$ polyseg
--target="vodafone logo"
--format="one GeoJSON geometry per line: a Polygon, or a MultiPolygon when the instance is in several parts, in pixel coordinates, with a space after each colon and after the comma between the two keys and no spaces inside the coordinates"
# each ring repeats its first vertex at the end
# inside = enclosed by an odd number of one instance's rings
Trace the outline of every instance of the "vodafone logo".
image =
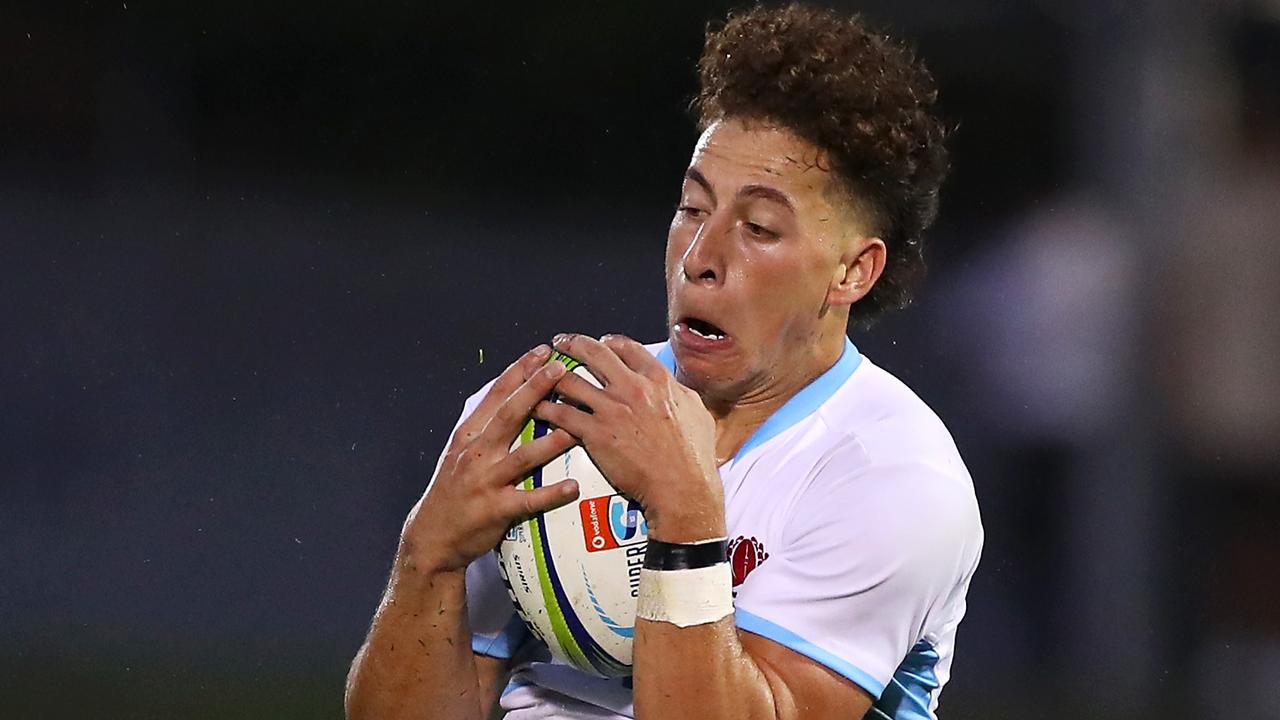
{"type": "Polygon", "coordinates": [[[646,543],[647,539],[647,525],[640,510],[639,504],[620,495],[612,495],[580,501],[578,505],[581,519],[585,545],[588,552],[596,552],[646,543]]]}

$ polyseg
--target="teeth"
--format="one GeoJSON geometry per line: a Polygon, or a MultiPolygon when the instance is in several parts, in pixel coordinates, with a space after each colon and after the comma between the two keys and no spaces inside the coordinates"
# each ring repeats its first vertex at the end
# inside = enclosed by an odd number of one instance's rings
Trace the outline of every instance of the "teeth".
{"type": "Polygon", "coordinates": [[[705,334],[699,331],[695,328],[686,324],[686,327],[692,332],[704,338],[716,340],[723,339],[723,335],[712,333],[707,333],[705,334]]]}

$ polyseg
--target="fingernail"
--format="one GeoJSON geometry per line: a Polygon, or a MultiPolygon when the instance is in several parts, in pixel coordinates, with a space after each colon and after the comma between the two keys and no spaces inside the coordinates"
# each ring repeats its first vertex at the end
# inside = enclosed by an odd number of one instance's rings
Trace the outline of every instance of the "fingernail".
{"type": "Polygon", "coordinates": [[[543,343],[533,349],[533,354],[536,358],[545,359],[550,356],[551,348],[543,343]]]}
{"type": "Polygon", "coordinates": [[[553,340],[553,344],[558,345],[562,344],[568,341],[569,335],[565,333],[560,333],[555,336],[553,340]]]}
{"type": "Polygon", "coordinates": [[[560,362],[552,362],[547,365],[547,373],[553,378],[557,378],[564,374],[566,367],[560,362]]]}
{"type": "Polygon", "coordinates": [[[600,342],[604,342],[608,339],[614,336],[613,335],[612,333],[607,333],[605,334],[600,336],[599,339],[600,342]]]}

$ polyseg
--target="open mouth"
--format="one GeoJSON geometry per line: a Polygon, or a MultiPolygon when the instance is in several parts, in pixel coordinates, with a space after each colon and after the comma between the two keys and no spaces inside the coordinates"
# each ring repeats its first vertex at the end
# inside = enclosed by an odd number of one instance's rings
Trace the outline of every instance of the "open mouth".
{"type": "Polygon", "coordinates": [[[727,337],[727,333],[722,329],[714,324],[699,318],[691,317],[686,317],[681,319],[677,326],[684,326],[692,334],[703,339],[715,341],[723,340],[727,337]]]}
{"type": "Polygon", "coordinates": [[[715,340],[723,339],[727,335],[722,329],[711,323],[700,319],[691,317],[685,319],[684,322],[690,331],[704,338],[715,340]]]}

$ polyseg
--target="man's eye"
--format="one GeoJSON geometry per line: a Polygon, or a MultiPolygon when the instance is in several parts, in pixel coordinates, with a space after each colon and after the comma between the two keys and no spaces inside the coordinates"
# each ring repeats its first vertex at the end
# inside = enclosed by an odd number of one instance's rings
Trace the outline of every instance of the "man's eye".
{"type": "Polygon", "coordinates": [[[748,233],[754,237],[762,239],[774,239],[778,237],[777,233],[759,224],[751,222],[744,222],[743,226],[748,233]]]}
{"type": "Polygon", "coordinates": [[[706,211],[697,207],[687,205],[683,205],[678,208],[679,212],[687,217],[696,219],[705,216],[706,211]]]}

